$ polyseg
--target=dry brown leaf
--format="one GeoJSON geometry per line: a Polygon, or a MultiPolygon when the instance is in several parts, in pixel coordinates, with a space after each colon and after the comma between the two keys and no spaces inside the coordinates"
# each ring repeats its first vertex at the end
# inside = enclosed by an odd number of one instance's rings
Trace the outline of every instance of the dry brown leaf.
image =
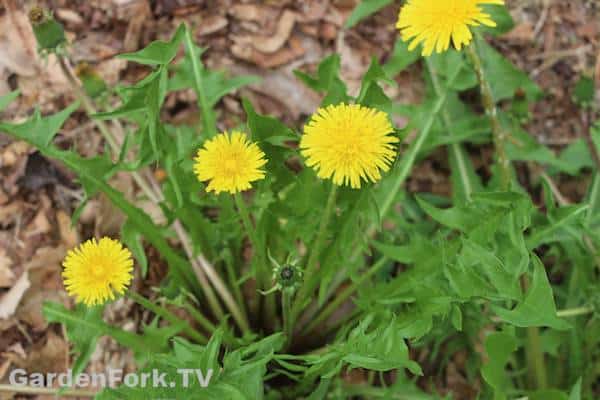
{"type": "Polygon", "coordinates": [[[6,205],[0,206],[0,227],[5,227],[12,224],[19,218],[22,213],[24,209],[24,205],[22,201],[16,200],[6,205]]]}
{"type": "Polygon", "coordinates": [[[282,48],[289,38],[295,25],[296,17],[296,13],[295,13],[286,9],[279,20],[276,31],[273,35],[265,36],[251,36],[249,39],[249,43],[257,50],[263,53],[271,54],[276,52],[282,48]]]}
{"type": "Polygon", "coordinates": [[[57,18],[65,23],[74,27],[78,27],[82,26],[85,22],[81,15],[72,9],[66,8],[59,8],[54,12],[57,18]]]}
{"type": "Polygon", "coordinates": [[[0,288],[4,288],[11,287],[14,282],[15,278],[13,271],[11,269],[13,262],[11,258],[7,255],[5,249],[0,249],[0,288]]]}
{"type": "Polygon", "coordinates": [[[43,247],[37,250],[30,260],[24,267],[29,274],[30,288],[27,292],[16,311],[15,315],[17,319],[26,323],[31,326],[34,331],[43,331],[48,326],[42,313],[42,306],[45,301],[63,301],[65,297],[61,276],[61,263],[65,256],[66,252],[66,248],[62,245],[57,247],[43,247]]]}
{"type": "Polygon", "coordinates": [[[44,303],[48,301],[62,303],[65,299],[66,295],[64,293],[53,290],[29,290],[27,294],[23,299],[16,311],[16,315],[17,319],[29,325],[35,332],[42,332],[47,328],[48,323],[42,312],[44,303]]]}
{"type": "Polygon", "coordinates": [[[201,36],[209,35],[220,31],[228,26],[228,21],[225,17],[218,15],[214,15],[207,18],[203,19],[199,27],[197,28],[196,33],[201,36]]]}
{"type": "Polygon", "coordinates": [[[48,331],[47,338],[35,343],[32,350],[23,364],[23,368],[30,372],[49,373],[49,372],[58,373],[66,371],[68,364],[68,358],[69,346],[65,340],[51,331],[48,331]]]}
{"type": "Polygon", "coordinates": [[[37,61],[32,62],[32,56],[35,57],[36,41],[27,17],[23,12],[15,11],[9,15],[8,13],[0,17],[0,48],[0,65],[18,75],[30,77],[36,75],[36,67],[37,61]]]}
{"type": "Polygon", "coordinates": [[[534,37],[534,26],[528,22],[524,22],[519,24],[514,28],[510,31],[502,36],[503,39],[510,41],[521,43],[529,43],[533,41],[534,37]]]}
{"type": "Polygon", "coordinates": [[[299,5],[301,13],[298,17],[298,20],[304,23],[313,22],[317,21],[323,18],[325,15],[329,6],[329,0],[306,0],[302,2],[299,2],[298,7],[299,5]]]}
{"type": "Polygon", "coordinates": [[[12,316],[15,312],[24,294],[30,286],[30,282],[28,277],[28,273],[26,270],[19,278],[10,290],[3,295],[0,299],[0,319],[6,319],[12,316]]]}
{"type": "Polygon", "coordinates": [[[230,48],[233,55],[239,58],[255,64],[265,69],[275,68],[289,63],[303,56],[307,52],[302,45],[302,41],[295,37],[292,37],[289,42],[289,45],[281,50],[271,54],[264,53],[257,50],[248,44],[245,43],[245,39],[242,43],[236,43],[230,48]]]}
{"type": "Polygon", "coordinates": [[[234,4],[227,12],[236,19],[244,21],[252,21],[264,26],[268,25],[269,23],[277,18],[277,10],[271,7],[254,4],[234,4]]]}
{"type": "Polygon", "coordinates": [[[73,225],[71,219],[63,210],[59,210],[56,215],[57,220],[61,238],[61,240],[65,247],[69,249],[75,247],[79,242],[79,237],[78,233],[76,229],[73,225]]]}
{"type": "Polygon", "coordinates": [[[144,25],[151,13],[150,6],[146,0],[137,1],[129,2],[126,8],[125,16],[129,21],[129,25],[124,39],[123,48],[124,52],[131,52],[138,49],[141,36],[144,25]]]}

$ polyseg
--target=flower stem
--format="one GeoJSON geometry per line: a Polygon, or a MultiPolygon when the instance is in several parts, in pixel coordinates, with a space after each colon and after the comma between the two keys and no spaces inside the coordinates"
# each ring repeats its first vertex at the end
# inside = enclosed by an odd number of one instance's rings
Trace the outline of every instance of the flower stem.
{"type": "MultiPolygon", "coordinates": [[[[265,255],[264,246],[262,246],[251,220],[250,214],[242,196],[241,193],[236,193],[234,196],[235,203],[240,215],[243,226],[249,238],[254,251],[258,259],[258,264],[255,277],[258,287],[263,290],[267,290],[269,285],[269,274],[270,272],[265,255]]],[[[272,324],[276,318],[275,303],[275,299],[274,294],[267,294],[265,300],[265,322],[272,324]]]]}
{"type": "MultiPolygon", "coordinates": [[[[466,200],[470,201],[473,190],[473,186],[467,170],[467,162],[465,159],[460,143],[454,142],[448,146],[456,161],[458,168],[458,172],[461,178],[460,181],[463,186],[464,195],[466,200]]],[[[427,68],[436,96],[440,97],[442,93],[441,85],[439,81],[437,72],[431,60],[428,56],[425,60],[427,68]]],[[[445,128],[452,136],[453,132],[452,125],[452,120],[447,108],[444,104],[441,110],[441,114],[445,128]]]]}
{"type": "Polygon", "coordinates": [[[99,392],[91,390],[77,389],[53,388],[48,388],[32,387],[17,385],[0,384],[0,393],[3,392],[37,395],[69,397],[77,397],[94,398],[99,392]]]}
{"type": "MultiPolygon", "coordinates": [[[[529,383],[530,389],[545,389],[547,386],[547,377],[544,356],[542,349],[539,328],[534,326],[526,327],[526,334],[527,346],[525,349],[525,353],[529,383]]],[[[521,278],[521,284],[523,292],[526,293],[530,285],[528,277],[524,275],[521,278]]]]}
{"type": "Polygon", "coordinates": [[[475,35],[472,44],[466,48],[467,53],[473,65],[479,82],[483,106],[487,115],[490,119],[493,136],[494,144],[497,156],[497,160],[500,170],[501,188],[504,190],[509,190],[511,185],[511,179],[510,162],[507,155],[506,150],[507,135],[502,126],[499,118],[496,104],[489,81],[487,79],[482,60],[479,54],[478,45],[479,36],[475,35]]]}
{"type": "Polygon", "coordinates": [[[304,304],[306,297],[311,294],[315,286],[318,282],[318,276],[317,272],[319,256],[325,240],[328,226],[334,212],[337,193],[337,184],[331,183],[331,190],[327,202],[315,240],[312,246],[310,254],[304,274],[306,281],[300,288],[293,304],[291,314],[290,323],[293,324],[300,313],[304,304]]]}
{"type": "Polygon", "coordinates": [[[573,317],[590,314],[594,312],[594,308],[589,306],[583,306],[581,307],[562,310],[557,311],[557,317],[562,318],[568,318],[573,317]]]}
{"type": "Polygon", "coordinates": [[[133,291],[129,291],[127,294],[128,297],[140,305],[171,323],[177,325],[186,322],[182,329],[184,333],[197,342],[201,344],[205,344],[209,341],[204,335],[191,327],[188,322],[181,319],[169,311],[165,308],[158,306],[144,297],[133,291]]]}
{"type": "Polygon", "coordinates": [[[372,265],[370,269],[365,273],[361,275],[359,279],[346,288],[340,293],[336,295],[334,300],[319,314],[313,319],[308,326],[304,329],[303,334],[308,334],[314,329],[318,327],[319,324],[325,320],[343,304],[362,284],[376,273],[381,270],[382,267],[386,265],[387,259],[386,257],[382,257],[379,261],[372,265]]]}
{"type": "Polygon", "coordinates": [[[183,304],[183,308],[205,329],[212,334],[217,328],[213,323],[209,320],[193,305],[186,301],[183,304]]]}
{"type": "Polygon", "coordinates": [[[292,301],[293,294],[293,290],[288,289],[284,289],[282,292],[282,298],[281,296],[282,303],[283,325],[283,331],[287,338],[287,342],[290,343],[293,332],[291,321],[292,301]]]}

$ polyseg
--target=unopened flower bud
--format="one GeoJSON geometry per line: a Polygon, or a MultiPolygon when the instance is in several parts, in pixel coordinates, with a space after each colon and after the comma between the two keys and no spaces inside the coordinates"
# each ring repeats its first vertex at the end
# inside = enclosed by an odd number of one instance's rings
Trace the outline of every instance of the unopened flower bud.
{"type": "Polygon", "coordinates": [[[63,26],[58,22],[54,18],[50,13],[41,8],[36,6],[31,9],[29,13],[29,19],[32,25],[39,49],[43,51],[53,51],[66,42],[66,40],[63,26]]]}

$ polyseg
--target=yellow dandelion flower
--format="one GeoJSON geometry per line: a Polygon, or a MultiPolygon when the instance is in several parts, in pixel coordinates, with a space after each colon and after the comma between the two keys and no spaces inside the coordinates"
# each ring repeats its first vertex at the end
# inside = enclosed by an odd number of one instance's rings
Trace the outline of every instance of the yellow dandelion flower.
{"type": "Polygon", "coordinates": [[[115,298],[115,293],[123,294],[132,279],[133,261],[130,251],[118,241],[105,237],[98,241],[94,238],[85,242],[78,247],[69,251],[63,263],[64,269],[62,273],[64,284],[69,295],[76,297],[76,301],[91,306],[102,304],[115,298]]]}
{"type": "Polygon", "coordinates": [[[481,9],[480,4],[504,4],[504,0],[407,0],[406,4],[401,8],[397,24],[397,28],[401,31],[402,41],[410,41],[409,50],[416,48],[419,44],[423,43],[422,56],[429,56],[435,51],[439,53],[446,51],[449,47],[451,40],[458,50],[472,41],[472,35],[469,26],[485,25],[493,27],[497,25],[486,12],[481,9]]]}
{"type": "Polygon", "coordinates": [[[230,134],[225,132],[205,142],[204,147],[199,150],[195,159],[194,171],[200,181],[209,181],[206,191],[212,191],[216,193],[227,192],[234,194],[251,188],[251,182],[263,179],[266,174],[262,168],[267,162],[263,153],[256,143],[250,142],[245,134],[241,132],[235,131],[230,134]]]}
{"type": "Polygon", "coordinates": [[[396,155],[394,145],[399,139],[391,134],[394,130],[386,113],[359,105],[340,104],[319,109],[305,127],[303,136],[300,143],[301,152],[306,159],[307,165],[315,169],[319,177],[323,179],[332,179],[336,185],[349,185],[353,188],[361,188],[361,180],[376,182],[381,178],[381,171],[388,171],[396,155]]]}

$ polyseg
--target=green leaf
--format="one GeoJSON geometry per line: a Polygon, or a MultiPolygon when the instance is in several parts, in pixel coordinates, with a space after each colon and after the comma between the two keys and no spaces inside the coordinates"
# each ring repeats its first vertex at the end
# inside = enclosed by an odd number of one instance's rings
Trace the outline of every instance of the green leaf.
{"type": "Polygon", "coordinates": [[[570,393],[568,400],[581,400],[582,382],[582,378],[579,378],[573,387],[570,393]]]}
{"type": "Polygon", "coordinates": [[[505,370],[506,365],[510,359],[513,353],[517,348],[517,341],[515,337],[506,333],[491,333],[485,340],[485,348],[489,361],[483,367],[481,373],[484,379],[494,390],[494,400],[506,399],[505,391],[509,388],[510,380],[505,370]]]}
{"type": "Polygon", "coordinates": [[[593,79],[589,77],[585,76],[581,76],[577,82],[573,91],[573,97],[575,102],[581,107],[587,107],[594,102],[596,90],[595,89],[595,83],[593,79]]]}
{"type": "Polygon", "coordinates": [[[156,369],[166,377],[164,384],[131,387],[123,385],[115,389],[106,389],[96,397],[100,400],[107,400],[161,398],[206,400],[222,399],[227,400],[264,400],[264,383],[267,370],[266,365],[273,359],[275,352],[279,350],[285,341],[282,334],[273,335],[250,345],[226,353],[221,367],[219,357],[223,331],[218,329],[206,346],[194,345],[180,338],[173,339],[173,351],[164,355],[155,355],[139,373],[151,373],[156,369]],[[182,369],[193,370],[186,387],[182,373],[182,369]],[[205,380],[204,385],[197,378],[194,372],[201,372],[205,380]]]}
{"type": "Polygon", "coordinates": [[[395,86],[395,82],[388,77],[376,58],[373,57],[369,68],[363,77],[359,95],[356,102],[365,106],[373,108],[377,108],[387,113],[391,113],[392,105],[391,99],[388,97],[378,83],[380,81],[384,81],[395,86]]]}
{"type": "Polygon", "coordinates": [[[497,36],[507,33],[515,27],[515,23],[508,9],[505,5],[487,4],[481,4],[480,7],[482,7],[485,13],[489,15],[492,20],[496,23],[495,27],[482,26],[482,30],[490,33],[497,36]]]}
{"type": "Polygon", "coordinates": [[[74,111],[78,108],[79,104],[75,102],[65,109],[55,114],[48,117],[42,117],[38,109],[32,118],[21,124],[14,124],[0,123],[0,131],[4,131],[21,139],[29,142],[41,150],[47,148],[64,123],[74,111]]]}
{"type": "MultiPolygon", "coordinates": [[[[43,315],[51,322],[57,322],[64,323],[69,328],[80,331],[76,334],[81,336],[68,336],[71,339],[77,340],[77,348],[80,352],[81,357],[90,357],[92,351],[91,346],[95,346],[97,338],[104,335],[110,336],[123,345],[131,349],[139,355],[144,357],[154,352],[160,352],[165,346],[158,346],[155,340],[149,340],[144,336],[122,330],[109,325],[101,319],[101,311],[96,311],[92,310],[88,313],[82,309],[74,312],[65,308],[62,304],[46,302],[43,306],[43,315]]],[[[87,358],[82,358],[79,362],[78,367],[81,368],[83,364],[87,363],[87,358]]]]}
{"type": "Polygon", "coordinates": [[[548,389],[544,390],[540,390],[530,394],[528,398],[531,400],[568,400],[568,395],[563,392],[559,390],[555,389],[548,389]]]}
{"type": "Polygon", "coordinates": [[[392,3],[393,0],[362,0],[354,10],[344,25],[345,28],[351,28],[364,19],[375,13],[386,6],[392,3]]]}
{"type": "Polygon", "coordinates": [[[499,101],[512,98],[517,90],[523,91],[528,99],[532,101],[539,100],[542,96],[542,91],[529,77],[529,76],[515,66],[501,54],[483,40],[478,41],[478,47],[485,71],[486,75],[489,79],[494,99],[498,102],[499,101]]]}
{"type": "Polygon", "coordinates": [[[406,368],[414,374],[422,374],[420,366],[415,362],[409,359],[408,349],[402,332],[398,327],[397,319],[393,317],[387,321],[378,321],[375,315],[371,314],[362,319],[358,326],[350,331],[346,340],[332,347],[330,351],[320,356],[306,358],[312,366],[306,373],[310,376],[320,376],[324,378],[330,378],[338,374],[345,364],[355,368],[363,368],[376,371],[388,371],[394,369],[406,368]]]}
{"type": "Polygon", "coordinates": [[[319,93],[325,93],[326,95],[322,102],[321,106],[324,107],[328,105],[349,101],[349,97],[347,93],[347,88],[343,81],[339,78],[341,61],[339,54],[334,54],[322,60],[318,67],[317,76],[313,77],[301,71],[295,70],[294,73],[304,84],[319,93]]]}
{"type": "Polygon", "coordinates": [[[125,53],[118,56],[120,58],[141,64],[150,65],[167,65],[174,59],[178,51],[180,45],[184,37],[185,31],[185,25],[181,24],[169,42],[161,41],[155,41],[151,43],[143,49],[133,53],[125,53]]]}
{"type": "Polygon", "coordinates": [[[146,277],[148,269],[148,260],[146,256],[142,241],[142,236],[128,220],[123,225],[121,229],[121,238],[123,242],[126,246],[131,252],[140,265],[142,277],[146,277]]]}
{"type": "MultiPolygon", "coordinates": [[[[226,95],[235,91],[242,87],[258,83],[262,80],[259,77],[251,75],[228,77],[225,72],[210,70],[206,68],[202,68],[201,73],[204,86],[205,95],[209,106],[213,107],[226,95]]],[[[169,79],[168,90],[173,91],[182,90],[194,86],[193,66],[189,57],[185,57],[175,68],[175,74],[169,79]]]]}
{"type": "MultiPolygon", "coordinates": [[[[453,203],[459,205],[467,203],[472,193],[482,190],[483,186],[479,177],[474,168],[472,161],[463,146],[456,144],[449,145],[449,158],[451,169],[452,193],[453,199],[453,203]]],[[[456,129],[450,126],[450,129],[454,131],[456,129]]]]}
{"type": "Polygon", "coordinates": [[[18,98],[20,94],[20,90],[15,90],[3,96],[0,96],[0,112],[4,111],[5,108],[17,98],[18,98]]]}
{"type": "Polygon", "coordinates": [[[276,187],[280,188],[296,179],[296,177],[286,165],[285,162],[289,148],[285,145],[285,141],[297,141],[297,137],[293,133],[287,126],[275,118],[268,116],[257,114],[249,100],[243,99],[243,106],[247,115],[247,124],[253,140],[258,142],[260,148],[265,154],[268,161],[266,168],[272,174],[271,178],[276,181],[276,187]]]}
{"type": "Polygon", "coordinates": [[[394,48],[390,57],[386,63],[382,67],[388,77],[394,77],[414,63],[420,58],[420,53],[416,51],[408,51],[408,43],[403,41],[399,36],[395,42],[394,48]]]}
{"type": "Polygon", "coordinates": [[[514,309],[508,310],[499,306],[492,305],[493,310],[503,321],[519,327],[545,326],[560,330],[565,330],[570,328],[570,324],[561,319],[556,316],[556,308],[552,289],[548,281],[544,267],[540,260],[536,256],[532,256],[534,268],[531,285],[523,301],[517,305],[514,309]]]}

